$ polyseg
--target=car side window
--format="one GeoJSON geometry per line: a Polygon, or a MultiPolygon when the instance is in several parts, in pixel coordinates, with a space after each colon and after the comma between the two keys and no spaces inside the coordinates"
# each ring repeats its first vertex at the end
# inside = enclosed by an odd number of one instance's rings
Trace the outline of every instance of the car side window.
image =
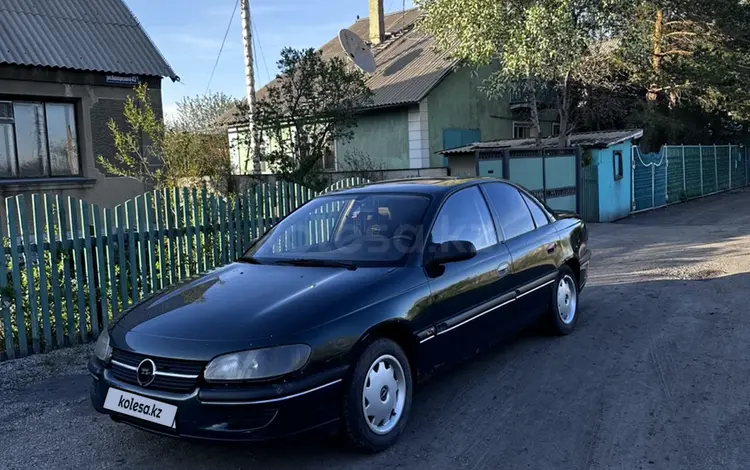
{"type": "Polygon", "coordinates": [[[478,251],[498,243],[497,235],[486,203],[478,187],[474,186],[460,191],[450,196],[441,209],[431,233],[431,243],[438,244],[450,241],[471,241],[478,251]]]}
{"type": "Polygon", "coordinates": [[[502,183],[490,183],[483,186],[486,191],[490,201],[496,211],[506,239],[509,240],[516,237],[535,230],[535,225],[530,211],[521,194],[515,187],[502,183]]]}
{"type": "Polygon", "coordinates": [[[545,213],[537,202],[528,196],[527,194],[521,193],[531,213],[537,229],[549,224],[549,221],[545,213]]]}

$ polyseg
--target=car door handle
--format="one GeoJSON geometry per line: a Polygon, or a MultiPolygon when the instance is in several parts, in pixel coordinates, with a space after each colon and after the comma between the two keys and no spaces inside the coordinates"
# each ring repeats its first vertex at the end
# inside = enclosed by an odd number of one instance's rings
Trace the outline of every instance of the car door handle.
{"type": "Polygon", "coordinates": [[[498,266],[496,271],[500,276],[501,277],[507,275],[509,268],[509,264],[504,262],[498,266]]]}
{"type": "Polygon", "coordinates": [[[547,253],[550,254],[554,253],[555,249],[556,249],[556,245],[554,244],[552,244],[547,246],[547,253]]]}

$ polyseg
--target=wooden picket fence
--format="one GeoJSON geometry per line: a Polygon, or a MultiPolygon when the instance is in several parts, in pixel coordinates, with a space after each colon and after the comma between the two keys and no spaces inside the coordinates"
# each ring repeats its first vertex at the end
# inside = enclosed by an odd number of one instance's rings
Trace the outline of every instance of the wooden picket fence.
{"type": "Polygon", "coordinates": [[[0,361],[94,340],[114,316],[147,297],[177,283],[234,261],[252,239],[259,237],[281,218],[317,195],[366,183],[363,178],[348,178],[318,193],[302,186],[283,182],[258,184],[237,195],[227,198],[194,189],[180,188],[146,193],[113,209],[103,209],[80,200],[45,194],[21,195],[5,199],[5,214],[0,224],[6,263],[0,262],[0,345],[0,361]]]}

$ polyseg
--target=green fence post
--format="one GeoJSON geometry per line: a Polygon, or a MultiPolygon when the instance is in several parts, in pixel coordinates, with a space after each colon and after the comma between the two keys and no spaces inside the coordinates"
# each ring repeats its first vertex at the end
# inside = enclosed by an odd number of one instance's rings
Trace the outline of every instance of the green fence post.
{"type": "Polygon", "coordinates": [[[223,197],[219,196],[218,198],[219,212],[219,230],[220,250],[221,264],[223,265],[227,264],[227,259],[228,257],[227,252],[226,227],[226,218],[227,214],[226,201],[223,197]]]}
{"type": "Polygon", "coordinates": [[[260,191],[258,195],[259,205],[261,209],[260,213],[261,223],[262,230],[260,234],[261,235],[265,234],[269,227],[269,221],[271,217],[270,210],[270,200],[269,202],[270,189],[267,183],[262,183],[260,186],[260,191]]]}
{"type": "Polygon", "coordinates": [[[127,219],[125,213],[125,209],[124,205],[118,205],[115,209],[118,250],[119,262],[120,270],[119,274],[120,282],[120,293],[122,308],[123,311],[130,305],[128,289],[129,269],[129,258],[126,260],[125,235],[125,230],[127,226],[127,219]]]}
{"type": "Polygon", "coordinates": [[[81,228],[80,221],[80,215],[78,206],[76,199],[68,197],[68,204],[69,222],[71,231],[76,285],[78,314],[78,321],[80,341],[85,343],[86,339],[86,302],[84,288],[84,274],[80,236],[78,232],[81,228]]]}
{"type": "MultiPolygon", "coordinates": [[[[2,302],[3,329],[6,357],[13,360],[16,356],[15,351],[14,336],[12,326],[12,320],[9,305],[11,299],[4,293],[0,298],[0,302],[2,302]]],[[[7,226],[0,222],[0,245],[2,248],[2,259],[0,263],[0,288],[5,293],[8,289],[8,278],[7,273],[8,269],[7,258],[7,254],[4,241],[7,230],[7,226]]]]}
{"type": "Polygon", "coordinates": [[[140,298],[138,282],[137,248],[136,229],[136,213],[134,200],[130,200],[125,202],[125,216],[127,220],[128,236],[129,267],[130,273],[129,279],[131,284],[130,289],[131,301],[131,305],[136,304],[140,298]]]}
{"type": "Polygon", "coordinates": [[[186,276],[184,261],[184,246],[183,233],[184,227],[182,219],[182,204],[179,188],[173,188],[173,192],[175,216],[175,224],[177,240],[177,254],[176,258],[177,268],[177,275],[179,280],[184,279],[186,276]]]}
{"type": "Polygon", "coordinates": [[[200,210],[198,194],[197,190],[193,187],[192,192],[193,220],[194,230],[194,241],[196,249],[196,266],[197,272],[205,272],[206,268],[203,256],[203,244],[201,238],[201,229],[200,210]]]}
{"type": "Polygon", "coordinates": [[[213,268],[217,267],[221,265],[221,258],[219,236],[218,217],[219,211],[217,198],[215,194],[210,194],[210,226],[212,235],[213,255],[213,261],[214,259],[213,268]]]}
{"type": "Polygon", "coordinates": [[[250,229],[251,223],[249,215],[249,205],[248,190],[237,193],[237,201],[239,202],[240,212],[239,218],[240,218],[242,222],[241,231],[237,234],[241,241],[240,251],[244,253],[244,249],[250,241],[251,237],[250,229]]]}
{"type": "Polygon", "coordinates": [[[156,231],[154,230],[155,220],[153,194],[151,192],[146,193],[144,202],[145,206],[145,219],[146,235],[147,259],[149,279],[149,292],[152,293],[156,292],[158,288],[158,284],[156,276],[155,253],[157,240],[156,231]]]}
{"type": "Polygon", "coordinates": [[[147,247],[147,230],[145,218],[145,197],[142,195],[135,197],[135,209],[137,241],[138,266],[138,270],[140,274],[140,294],[139,298],[146,297],[149,293],[147,276],[148,272],[147,247]]]}
{"type": "Polygon", "coordinates": [[[201,199],[202,211],[201,226],[203,251],[205,271],[211,270],[214,265],[213,263],[209,263],[209,255],[213,252],[209,244],[210,243],[208,226],[210,221],[209,216],[209,206],[206,189],[204,188],[201,192],[201,199]]]}
{"type": "MultiPolygon", "coordinates": [[[[60,347],[64,346],[64,340],[65,326],[62,317],[62,305],[63,301],[60,289],[58,251],[58,239],[54,221],[55,214],[55,203],[53,198],[49,194],[44,194],[44,205],[46,217],[46,231],[49,242],[50,252],[50,273],[54,314],[56,347],[60,347]]],[[[59,240],[62,245],[62,233],[59,240]]]]}
{"type": "Polygon", "coordinates": [[[94,234],[96,245],[96,261],[99,287],[97,291],[99,298],[99,308],[101,312],[101,318],[102,322],[101,327],[106,330],[110,319],[107,298],[107,292],[108,284],[107,279],[108,269],[108,265],[105,259],[105,242],[106,233],[102,224],[102,214],[100,208],[96,205],[92,205],[94,228],[94,234]]]}
{"type": "MultiPolygon", "coordinates": [[[[110,305],[111,319],[119,312],[118,295],[118,285],[116,275],[116,267],[118,263],[116,255],[117,248],[116,241],[116,233],[112,211],[106,207],[104,210],[104,232],[106,236],[106,258],[105,262],[109,272],[110,296],[110,305]]],[[[124,266],[120,266],[121,271],[124,266]]]]}
{"type": "Polygon", "coordinates": [[[168,235],[167,242],[169,270],[169,284],[172,285],[177,281],[176,262],[176,254],[175,250],[176,242],[175,216],[173,206],[172,194],[165,188],[163,192],[165,203],[167,230],[168,235]]]}
{"type": "Polygon", "coordinates": [[[82,217],[83,253],[85,263],[84,265],[85,269],[86,289],[88,292],[88,302],[91,330],[95,338],[98,336],[99,328],[95,287],[96,285],[93,266],[93,253],[94,241],[91,234],[91,225],[90,206],[83,201],[79,201],[81,209],[82,217]]]}
{"type": "Polygon", "coordinates": [[[228,228],[228,235],[229,251],[228,249],[229,262],[234,262],[236,258],[236,240],[237,242],[236,231],[237,227],[235,221],[239,222],[237,215],[239,214],[238,210],[239,206],[238,201],[235,197],[229,197],[227,200],[228,228]]]}
{"type": "Polygon", "coordinates": [[[40,298],[44,343],[44,350],[47,351],[51,349],[52,343],[48,280],[46,269],[47,264],[46,259],[46,253],[44,235],[42,222],[43,214],[41,210],[40,199],[40,194],[32,194],[32,214],[37,248],[36,249],[39,274],[40,298]]]}
{"type": "Polygon", "coordinates": [[[32,240],[29,233],[30,226],[27,214],[26,203],[24,195],[17,195],[16,202],[19,219],[19,235],[21,239],[21,243],[19,248],[22,248],[25,262],[26,280],[26,294],[28,297],[28,303],[29,311],[23,314],[27,314],[30,326],[32,341],[33,352],[37,353],[41,352],[41,345],[39,333],[39,313],[38,308],[36,283],[34,273],[34,268],[33,257],[35,253],[32,249],[31,244],[32,240]]]}
{"type": "Polygon", "coordinates": [[[61,241],[60,248],[62,253],[61,260],[63,267],[64,294],[62,298],[65,302],[65,318],[67,325],[67,337],[69,345],[75,344],[76,333],[75,330],[75,315],[73,298],[71,264],[72,256],[72,237],[68,227],[68,209],[67,205],[59,195],[55,195],[55,204],[57,208],[57,223],[61,236],[61,241]]]}
{"type": "Polygon", "coordinates": [[[193,265],[194,261],[194,255],[192,243],[193,241],[193,233],[195,224],[190,222],[190,215],[193,211],[190,211],[190,201],[188,188],[182,188],[183,212],[183,218],[185,226],[186,270],[186,276],[194,275],[197,268],[193,265]]]}
{"type": "Polygon", "coordinates": [[[165,268],[166,264],[165,251],[164,247],[165,243],[165,221],[164,208],[163,193],[159,192],[155,192],[156,216],[157,234],[156,238],[157,242],[159,262],[158,277],[158,289],[163,289],[167,283],[165,283],[166,270],[165,268]]]}
{"type": "Polygon", "coordinates": [[[244,213],[248,220],[247,229],[249,228],[249,233],[245,238],[245,242],[246,244],[257,237],[258,230],[257,217],[256,191],[255,186],[251,186],[245,192],[243,197],[245,204],[244,213]]]}

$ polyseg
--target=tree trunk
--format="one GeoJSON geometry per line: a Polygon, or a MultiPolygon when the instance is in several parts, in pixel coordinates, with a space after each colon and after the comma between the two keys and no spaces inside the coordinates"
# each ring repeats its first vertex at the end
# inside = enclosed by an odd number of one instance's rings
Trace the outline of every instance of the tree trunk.
{"type": "Polygon", "coordinates": [[[562,91],[562,99],[558,99],[558,111],[560,119],[559,136],[558,147],[563,148],[568,146],[567,140],[568,136],[569,120],[570,112],[569,114],[570,98],[569,84],[570,72],[567,72],[564,79],[562,91]]]}
{"type": "Polygon", "coordinates": [[[538,104],[536,96],[536,88],[532,77],[528,76],[526,83],[526,91],[529,97],[531,108],[531,114],[534,136],[537,146],[541,146],[541,132],[539,114],[538,104]]]}
{"type": "Polygon", "coordinates": [[[647,101],[650,106],[655,105],[658,97],[658,78],[661,72],[663,28],[664,16],[662,9],[657,9],[652,38],[652,72],[654,79],[647,93],[647,101]]]}

